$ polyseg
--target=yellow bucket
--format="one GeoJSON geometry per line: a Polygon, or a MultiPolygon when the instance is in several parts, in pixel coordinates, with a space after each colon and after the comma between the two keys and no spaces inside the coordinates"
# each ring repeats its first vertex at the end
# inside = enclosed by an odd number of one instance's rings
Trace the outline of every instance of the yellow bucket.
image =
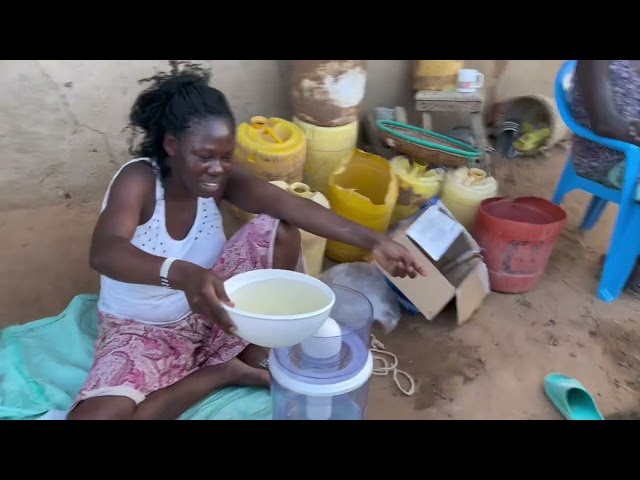
{"type": "Polygon", "coordinates": [[[446,91],[455,90],[457,87],[459,70],[463,68],[464,64],[464,60],[416,60],[414,64],[413,75],[413,84],[414,90],[446,91]]]}
{"type": "MultiPolygon", "coordinates": [[[[328,191],[328,197],[332,210],[336,213],[349,219],[354,222],[368,227],[381,233],[386,233],[389,226],[390,219],[398,197],[398,183],[388,161],[380,156],[368,153],[358,149],[354,149],[351,157],[346,164],[341,165],[330,177],[328,191]]],[[[337,262],[350,262],[361,261],[368,252],[357,247],[334,241],[329,239],[326,248],[326,256],[337,262]]]]}
{"type": "Polygon", "coordinates": [[[406,156],[401,155],[391,159],[390,163],[392,170],[398,179],[399,193],[397,202],[392,215],[390,226],[395,226],[398,222],[411,216],[423,205],[440,193],[444,175],[444,171],[440,169],[430,169],[426,166],[417,164],[412,165],[406,156]]]}
{"type": "Polygon", "coordinates": [[[356,147],[359,129],[359,122],[357,121],[342,126],[332,127],[324,127],[311,124],[294,117],[293,121],[305,133],[307,144],[306,157],[303,176],[304,181],[313,190],[327,194],[329,179],[336,168],[348,161],[356,147]]]}

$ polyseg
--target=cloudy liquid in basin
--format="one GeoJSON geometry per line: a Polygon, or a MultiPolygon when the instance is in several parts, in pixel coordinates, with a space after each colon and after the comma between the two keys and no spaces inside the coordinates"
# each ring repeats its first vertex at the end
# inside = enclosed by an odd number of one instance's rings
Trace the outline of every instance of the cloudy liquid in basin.
{"type": "Polygon", "coordinates": [[[284,316],[305,314],[319,310],[327,306],[330,300],[326,293],[311,284],[289,279],[269,279],[248,284],[239,288],[229,296],[239,311],[261,315],[277,315],[284,316]]]}

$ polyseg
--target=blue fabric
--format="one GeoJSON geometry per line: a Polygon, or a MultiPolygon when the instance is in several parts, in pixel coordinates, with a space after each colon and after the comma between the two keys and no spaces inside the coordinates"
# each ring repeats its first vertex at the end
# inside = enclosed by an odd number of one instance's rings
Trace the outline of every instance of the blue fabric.
{"type": "MultiPolygon", "coordinates": [[[[94,341],[97,335],[97,295],[80,295],[75,297],[66,309],[60,315],[0,329],[0,420],[12,420],[35,419],[52,410],[68,410],[87,376],[93,360],[94,341]]],[[[222,420],[268,420],[272,418],[270,390],[263,388],[229,387],[215,393],[191,408],[181,416],[180,420],[201,420],[205,419],[222,420]]]]}

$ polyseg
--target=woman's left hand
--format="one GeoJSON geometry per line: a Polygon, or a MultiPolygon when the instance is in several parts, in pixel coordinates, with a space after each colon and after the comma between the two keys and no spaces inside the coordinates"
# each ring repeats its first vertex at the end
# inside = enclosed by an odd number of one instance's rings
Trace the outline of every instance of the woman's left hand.
{"type": "Polygon", "coordinates": [[[408,275],[411,278],[415,278],[419,274],[423,276],[427,275],[426,270],[417,264],[411,254],[404,246],[389,238],[385,238],[372,252],[372,254],[377,263],[388,272],[391,276],[396,277],[404,278],[408,275]]]}

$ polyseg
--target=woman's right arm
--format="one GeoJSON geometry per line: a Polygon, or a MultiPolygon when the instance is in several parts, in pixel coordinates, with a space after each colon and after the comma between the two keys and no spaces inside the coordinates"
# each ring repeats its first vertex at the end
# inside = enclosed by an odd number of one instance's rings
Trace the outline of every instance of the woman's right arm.
{"type": "Polygon", "coordinates": [[[638,140],[634,139],[629,130],[630,125],[628,121],[618,114],[615,108],[614,101],[609,82],[608,73],[609,60],[577,60],[576,81],[583,96],[585,109],[589,117],[591,126],[594,132],[604,137],[637,144],[638,140]]]}
{"type": "Polygon", "coordinates": [[[127,283],[154,285],[160,285],[160,269],[165,258],[149,254],[132,245],[131,240],[139,224],[145,200],[150,194],[150,188],[153,188],[153,171],[146,165],[137,163],[128,166],[121,172],[112,184],[106,207],[101,214],[94,230],[90,251],[90,266],[99,273],[115,280],[127,283]]]}

